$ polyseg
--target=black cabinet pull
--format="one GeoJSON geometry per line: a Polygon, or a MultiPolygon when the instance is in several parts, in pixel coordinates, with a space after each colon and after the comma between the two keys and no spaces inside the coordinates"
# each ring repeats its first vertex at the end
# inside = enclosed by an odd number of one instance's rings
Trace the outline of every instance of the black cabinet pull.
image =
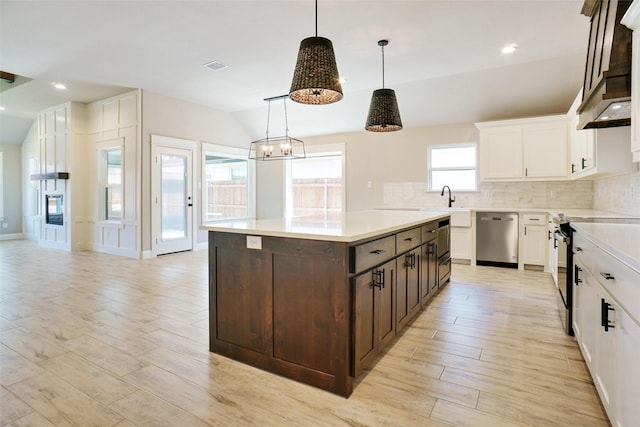
{"type": "Polygon", "coordinates": [[[571,173],[575,173],[576,171],[575,172],[575,167],[576,165],[572,163],[571,166],[571,173]]]}
{"type": "Polygon", "coordinates": [[[552,231],[548,230],[548,240],[551,240],[551,232],[552,231]]]}
{"type": "Polygon", "coordinates": [[[600,275],[606,279],[607,280],[615,280],[615,277],[613,276],[609,273],[604,272],[600,272],[600,275]]]}
{"type": "Polygon", "coordinates": [[[605,329],[603,330],[608,331],[610,327],[611,328],[615,328],[615,327],[609,320],[609,311],[615,311],[615,310],[612,306],[612,304],[606,302],[604,298],[602,298],[601,301],[601,326],[605,329]]]}
{"type": "Polygon", "coordinates": [[[377,255],[385,253],[385,251],[381,249],[377,249],[370,252],[372,254],[377,254],[377,255]]]}
{"type": "Polygon", "coordinates": [[[411,252],[413,253],[408,253],[405,255],[405,259],[404,266],[411,269],[414,269],[416,265],[416,256],[415,252],[411,252]]]}
{"type": "Polygon", "coordinates": [[[586,158],[582,158],[581,160],[581,164],[582,170],[586,169],[586,158]]]}
{"type": "Polygon", "coordinates": [[[409,238],[405,238],[404,241],[411,242],[417,239],[414,237],[407,237],[409,238]]]}
{"type": "Polygon", "coordinates": [[[582,268],[581,268],[577,265],[575,265],[574,268],[574,273],[576,287],[577,285],[578,287],[581,282],[582,284],[582,280],[579,276],[579,273],[582,272],[582,268]]]}
{"type": "Polygon", "coordinates": [[[384,280],[384,269],[380,270],[374,270],[372,273],[373,278],[372,283],[373,286],[378,288],[380,290],[384,288],[385,287],[384,280]]]}
{"type": "Polygon", "coordinates": [[[557,240],[554,239],[554,244],[553,248],[556,249],[558,248],[557,240]]]}
{"type": "Polygon", "coordinates": [[[580,247],[576,247],[576,252],[581,252],[584,250],[580,247]]]}

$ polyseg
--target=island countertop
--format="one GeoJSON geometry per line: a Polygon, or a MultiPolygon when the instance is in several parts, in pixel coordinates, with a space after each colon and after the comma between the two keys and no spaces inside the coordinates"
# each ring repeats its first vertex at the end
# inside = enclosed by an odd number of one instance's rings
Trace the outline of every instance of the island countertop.
{"type": "Polygon", "coordinates": [[[353,242],[419,225],[426,222],[448,217],[451,212],[439,211],[407,211],[385,210],[365,210],[325,216],[308,216],[288,218],[264,219],[243,219],[227,221],[205,223],[201,226],[202,230],[277,237],[284,237],[341,242],[353,242]]]}

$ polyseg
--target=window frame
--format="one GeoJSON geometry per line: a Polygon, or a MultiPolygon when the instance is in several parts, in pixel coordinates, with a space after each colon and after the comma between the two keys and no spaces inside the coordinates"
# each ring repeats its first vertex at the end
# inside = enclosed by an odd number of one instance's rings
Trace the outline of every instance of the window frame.
{"type": "Polygon", "coordinates": [[[98,166],[97,195],[98,218],[100,223],[119,224],[124,224],[126,198],[125,191],[125,152],[124,137],[120,137],[112,139],[99,141],[96,146],[98,166]],[[120,150],[121,159],[120,170],[121,216],[118,218],[107,218],[106,212],[107,207],[104,195],[104,190],[107,185],[108,179],[107,180],[108,167],[106,163],[107,153],[116,149],[120,150]]]}
{"type": "Polygon", "coordinates": [[[452,191],[465,192],[479,192],[479,170],[478,172],[479,162],[478,143],[471,141],[470,142],[443,144],[430,144],[427,148],[427,173],[428,191],[439,192],[442,188],[433,188],[433,178],[432,171],[459,171],[474,170],[475,180],[475,188],[469,189],[451,188],[452,191]],[[475,147],[475,164],[473,168],[465,166],[438,168],[433,168],[431,163],[433,156],[432,154],[433,150],[451,148],[465,148],[468,147],[475,147]]]}
{"type": "Polygon", "coordinates": [[[201,147],[201,195],[200,224],[206,224],[211,223],[255,218],[256,214],[256,168],[255,161],[249,159],[249,150],[247,149],[222,145],[218,144],[202,142],[201,147]],[[247,216],[224,217],[217,219],[207,219],[207,197],[206,193],[207,189],[206,182],[206,161],[207,155],[231,158],[246,161],[247,167],[247,216]]]}
{"type": "MultiPolygon", "coordinates": [[[[342,213],[346,212],[346,190],[347,186],[346,179],[346,143],[331,143],[325,144],[309,145],[305,146],[305,158],[324,157],[331,157],[339,155],[341,158],[341,166],[342,186],[341,197],[342,213]]],[[[290,198],[292,193],[291,178],[291,162],[299,161],[302,159],[292,159],[284,162],[284,185],[283,210],[285,219],[295,217],[291,214],[293,209],[290,198]]]]}

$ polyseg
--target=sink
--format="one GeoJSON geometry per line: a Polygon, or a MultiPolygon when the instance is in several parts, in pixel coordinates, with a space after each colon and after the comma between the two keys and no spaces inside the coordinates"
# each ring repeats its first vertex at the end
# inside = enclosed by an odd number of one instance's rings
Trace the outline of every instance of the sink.
{"type": "Polygon", "coordinates": [[[467,208],[450,207],[424,207],[419,210],[426,211],[435,211],[446,212],[450,213],[451,219],[450,225],[454,227],[471,227],[471,209],[467,208]]]}

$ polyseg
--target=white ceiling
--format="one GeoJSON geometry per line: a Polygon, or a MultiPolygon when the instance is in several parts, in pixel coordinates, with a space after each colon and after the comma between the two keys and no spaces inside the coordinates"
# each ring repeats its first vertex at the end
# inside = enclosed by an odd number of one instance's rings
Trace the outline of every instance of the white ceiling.
{"type": "MultiPolygon", "coordinates": [[[[0,70],[34,79],[0,94],[0,142],[21,144],[37,111],[67,101],[92,102],[136,87],[232,113],[252,138],[264,138],[267,106],[263,99],[288,93],[300,41],[314,34],[314,0],[150,1],[0,1],[0,70]],[[201,66],[216,59],[230,66],[218,72],[201,66]],[[69,88],[63,93],[52,88],[51,82],[63,82],[69,88]]],[[[385,86],[395,89],[405,128],[448,123],[471,122],[566,112],[581,86],[588,34],[589,20],[580,14],[583,0],[502,0],[498,1],[418,0],[318,0],[318,35],[332,40],[340,73],[346,80],[342,102],[318,107],[287,102],[290,134],[297,137],[363,130],[372,90],[382,87],[381,56],[377,41],[385,37],[391,42],[385,50],[385,86]],[[507,43],[518,43],[518,52],[507,56],[499,52],[507,43]]],[[[271,135],[277,134],[278,119],[271,123],[271,135]]]]}

